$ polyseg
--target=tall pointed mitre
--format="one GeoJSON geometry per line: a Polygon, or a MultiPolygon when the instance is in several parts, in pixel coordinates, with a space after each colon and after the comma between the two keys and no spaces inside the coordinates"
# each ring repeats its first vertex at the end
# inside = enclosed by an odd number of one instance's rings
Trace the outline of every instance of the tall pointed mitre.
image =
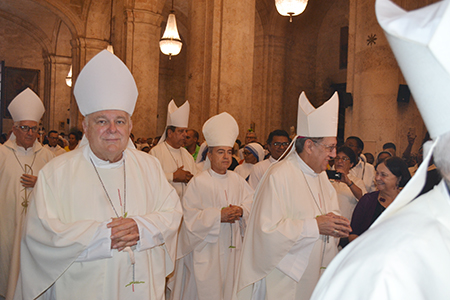
{"type": "Polygon", "coordinates": [[[238,125],[236,121],[231,115],[226,112],[213,116],[204,123],[202,131],[206,141],[208,147],[212,147],[223,146],[233,147],[237,137],[239,133],[239,129],[238,125]]]}
{"type": "Polygon", "coordinates": [[[36,93],[29,88],[27,88],[16,96],[11,102],[8,107],[10,113],[14,122],[23,121],[34,121],[39,123],[40,120],[45,111],[44,105],[41,100],[36,94],[36,93]]]}
{"type": "Polygon", "coordinates": [[[339,101],[337,92],[336,91],[330,99],[317,109],[313,107],[307,98],[304,91],[302,92],[299,98],[298,114],[297,121],[297,135],[304,137],[336,137],[337,135],[338,115],[339,101]]]}
{"type": "Polygon", "coordinates": [[[118,57],[106,50],[104,50],[95,56],[84,66],[77,79],[74,88],[74,94],[79,108],[82,115],[85,116],[98,111],[107,110],[121,110],[126,112],[130,115],[132,115],[136,104],[138,93],[135,81],[131,73],[127,67],[118,57]]]}
{"type": "Polygon", "coordinates": [[[447,118],[450,113],[450,57],[449,53],[450,45],[450,0],[441,1],[419,9],[407,12],[388,0],[377,0],[375,8],[378,20],[385,33],[399,65],[413,95],[415,101],[430,134],[434,142],[428,145],[430,149],[416,173],[396,199],[378,219],[373,226],[390,217],[416,197],[421,191],[426,179],[427,168],[435,146],[440,136],[450,130],[450,123],[447,118]]]}
{"type": "Polygon", "coordinates": [[[179,107],[178,108],[174,101],[175,100],[171,100],[168,106],[167,118],[166,125],[166,129],[165,129],[163,134],[159,141],[159,143],[161,143],[165,141],[166,137],[166,132],[167,126],[170,126],[186,128],[188,127],[190,108],[189,100],[179,107]]]}

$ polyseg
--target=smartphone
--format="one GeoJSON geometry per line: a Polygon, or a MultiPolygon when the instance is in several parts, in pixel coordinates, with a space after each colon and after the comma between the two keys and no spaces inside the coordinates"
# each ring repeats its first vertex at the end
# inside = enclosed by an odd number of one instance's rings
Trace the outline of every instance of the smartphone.
{"type": "Polygon", "coordinates": [[[341,177],[342,173],[338,172],[335,170],[326,170],[328,178],[331,179],[336,179],[341,180],[341,177]]]}

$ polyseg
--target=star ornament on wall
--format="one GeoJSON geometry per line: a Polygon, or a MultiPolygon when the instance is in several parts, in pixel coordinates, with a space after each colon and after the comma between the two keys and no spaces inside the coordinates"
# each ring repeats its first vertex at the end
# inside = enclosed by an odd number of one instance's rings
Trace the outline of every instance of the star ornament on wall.
{"type": "Polygon", "coordinates": [[[367,39],[367,43],[368,47],[369,45],[371,46],[375,44],[376,44],[376,40],[377,40],[376,34],[370,34],[367,39]]]}

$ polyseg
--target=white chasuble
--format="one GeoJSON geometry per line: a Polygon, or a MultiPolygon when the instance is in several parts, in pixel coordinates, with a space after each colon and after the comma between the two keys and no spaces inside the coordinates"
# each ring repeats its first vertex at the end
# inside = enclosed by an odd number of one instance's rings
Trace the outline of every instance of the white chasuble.
{"type": "Polygon", "coordinates": [[[156,157],[160,162],[164,172],[168,181],[176,190],[181,200],[187,188],[187,184],[182,182],[173,182],[173,173],[177,171],[177,169],[183,166],[183,170],[189,171],[191,174],[196,175],[198,170],[194,160],[191,154],[183,147],[176,149],[172,147],[165,142],[162,142],[154,147],[150,150],[150,154],[156,157]]]}
{"type": "Polygon", "coordinates": [[[21,256],[22,264],[15,299],[33,299],[42,294],[42,299],[160,299],[164,299],[165,278],[173,269],[176,253],[176,245],[177,233],[182,213],[178,197],[174,189],[168,183],[158,161],[144,152],[130,149],[125,149],[122,161],[110,165],[93,156],[88,145],[58,157],[41,170],[26,221],[21,256]],[[140,238],[137,244],[128,251],[111,250],[110,231],[105,225],[115,216],[120,215],[135,219],[138,226],[140,238]]]}
{"type": "Polygon", "coordinates": [[[174,290],[172,299],[199,300],[230,299],[242,243],[242,239],[245,228],[245,222],[249,216],[252,203],[253,191],[246,181],[237,174],[229,170],[223,175],[217,173],[212,170],[208,169],[195,176],[190,183],[182,201],[184,216],[179,236],[177,257],[179,258],[174,290]],[[240,221],[232,223],[221,223],[221,209],[230,205],[242,206],[243,210],[243,216],[240,221]]]}
{"type": "Polygon", "coordinates": [[[406,299],[411,300],[448,299],[450,294],[450,286],[448,282],[450,275],[450,200],[449,191],[443,179],[434,189],[412,201],[387,218],[375,224],[359,237],[344,248],[336,257],[327,269],[318,284],[311,299],[316,300],[335,300],[346,299],[351,300],[406,299]]]}
{"type": "Polygon", "coordinates": [[[8,295],[13,295],[19,270],[20,256],[20,245],[22,221],[27,211],[27,207],[31,198],[33,188],[26,188],[22,186],[20,177],[24,174],[29,174],[37,176],[39,171],[50,160],[55,156],[51,152],[45,149],[36,140],[32,146],[26,150],[16,144],[15,139],[10,139],[0,146],[0,205],[2,213],[0,219],[0,295],[5,297],[8,289],[8,295]]]}
{"type": "Polygon", "coordinates": [[[337,253],[337,247],[338,239],[332,237],[320,235],[317,223],[316,216],[332,212],[340,215],[336,193],[324,172],[317,174],[301,160],[297,153],[293,151],[282,161],[272,164],[264,176],[255,194],[254,203],[243,246],[239,268],[236,288],[238,299],[277,299],[309,299],[312,292],[322,272],[337,253]]]}

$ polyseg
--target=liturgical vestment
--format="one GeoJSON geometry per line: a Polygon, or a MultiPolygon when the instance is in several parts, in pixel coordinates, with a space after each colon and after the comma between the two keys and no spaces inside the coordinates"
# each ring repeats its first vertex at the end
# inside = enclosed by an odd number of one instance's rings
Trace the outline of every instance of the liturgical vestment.
{"type": "Polygon", "coordinates": [[[449,191],[444,180],[429,192],[412,201],[390,217],[376,224],[342,250],[328,268],[319,282],[312,298],[316,300],[323,300],[346,299],[351,300],[406,299],[411,300],[448,299],[450,294],[450,286],[448,282],[450,275],[450,202],[449,191]]]}
{"type": "Polygon", "coordinates": [[[17,145],[14,136],[0,146],[0,205],[2,213],[0,219],[0,295],[6,297],[6,292],[8,284],[8,278],[11,277],[8,289],[14,289],[19,269],[20,242],[21,234],[21,226],[22,220],[26,213],[28,203],[30,199],[33,188],[24,188],[20,182],[20,178],[24,173],[36,176],[41,168],[54,157],[54,154],[43,148],[39,142],[35,141],[32,147],[26,149],[17,145]]]}
{"type": "Polygon", "coordinates": [[[179,168],[183,165],[183,170],[189,171],[191,174],[195,175],[197,172],[197,168],[192,156],[184,147],[180,147],[179,149],[175,149],[165,142],[161,142],[150,150],[150,154],[154,156],[159,160],[164,171],[166,177],[170,184],[175,188],[177,192],[179,197],[182,198],[186,190],[187,184],[183,182],[173,182],[173,173],[179,168]]]}
{"type": "Polygon", "coordinates": [[[238,299],[300,300],[309,299],[322,272],[337,253],[337,247],[338,239],[330,236],[320,235],[315,217],[332,212],[340,215],[336,192],[329,181],[325,172],[317,174],[304,162],[296,152],[292,151],[286,158],[279,162],[272,164],[264,176],[255,194],[252,212],[244,241],[239,268],[237,287],[238,299]]]}
{"type": "Polygon", "coordinates": [[[231,170],[222,175],[215,172],[211,169],[207,169],[193,178],[182,201],[184,216],[179,236],[178,249],[177,255],[179,259],[173,295],[173,299],[196,300],[230,300],[237,266],[242,244],[242,239],[245,228],[245,223],[249,216],[252,203],[253,190],[244,179],[231,170]],[[221,209],[230,205],[242,206],[243,210],[242,218],[234,223],[221,223],[221,209]]]}
{"type": "Polygon", "coordinates": [[[15,299],[33,299],[43,293],[42,299],[106,299],[110,300],[129,299],[164,299],[165,277],[172,272],[175,258],[177,233],[182,213],[178,197],[174,189],[168,183],[158,161],[144,152],[126,148],[122,160],[112,164],[97,158],[87,145],[56,158],[41,170],[26,221],[21,255],[22,267],[15,299]],[[105,227],[117,213],[121,216],[133,218],[138,225],[140,238],[137,244],[128,251],[111,250],[111,230],[105,227]],[[135,264],[131,263],[134,258],[135,264]]]}

